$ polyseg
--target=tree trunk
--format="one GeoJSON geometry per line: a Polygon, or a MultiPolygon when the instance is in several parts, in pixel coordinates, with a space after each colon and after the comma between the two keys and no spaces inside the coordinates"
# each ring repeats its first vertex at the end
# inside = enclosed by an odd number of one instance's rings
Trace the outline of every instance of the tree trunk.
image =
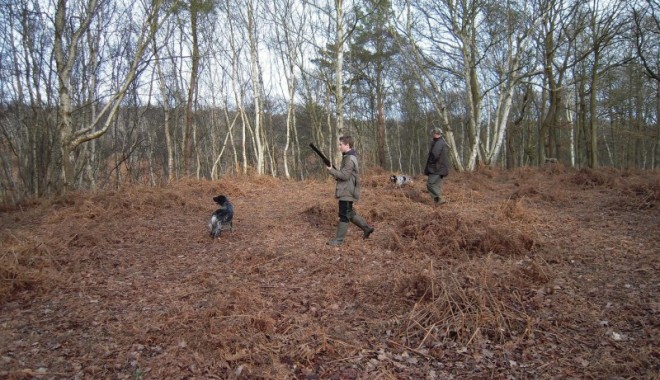
{"type": "Polygon", "coordinates": [[[266,140],[264,134],[264,119],[263,112],[264,100],[263,89],[262,72],[259,58],[256,16],[253,1],[248,1],[247,8],[247,21],[251,71],[252,75],[254,110],[254,139],[256,151],[256,165],[257,173],[261,175],[265,173],[265,168],[266,140]]]}
{"type": "Polygon", "coordinates": [[[157,46],[156,46],[155,41],[153,45],[154,50],[156,73],[157,71],[160,92],[163,100],[161,104],[163,108],[164,118],[163,132],[165,137],[167,156],[167,177],[168,183],[173,181],[175,178],[174,162],[175,162],[173,142],[172,140],[170,123],[171,115],[171,111],[168,100],[169,96],[166,85],[165,79],[160,62],[157,46]]]}
{"type": "Polygon", "coordinates": [[[53,50],[57,73],[58,81],[59,103],[58,107],[59,125],[58,129],[61,158],[61,181],[58,189],[65,191],[74,187],[75,149],[85,142],[98,138],[106,133],[112,124],[129,87],[135,79],[146,49],[149,45],[162,22],[158,20],[158,15],[162,2],[156,1],[152,3],[152,8],[148,9],[145,21],[139,33],[138,43],[132,50],[134,54],[124,77],[119,80],[114,94],[92,121],[86,124],[83,128],[74,130],[73,121],[73,105],[71,97],[71,72],[79,56],[80,41],[92,22],[101,14],[97,0],[90,0],[80,14],[68,16],[72,18],[78,18],[77,28],[71,31],[67,14],[67,0],[58,0],[56,7],[54,21],[54,43],[53,50]]]}
{"type": "Polygon", "coordinates": [[[335,113],[337,129],[336,127],[337,140],[341,135],[345,133],[344,128],[344,105],[343,80],[344,48],[345,38],[344,1],[342,0],[335,0],[335,24],[336,28],[335,43],[335,113]]]}
{"type": "Polygon", "coordinates": [[[191,34],[192,42],[192,50],[190,79],[187,96],[184,126],[182,136],[182,147],[183,169],[186,176],[191,175],[191,163],[195,144],[193,136],[193,125],[194,107],[196,102],[197,88],[197,84],[199,72],[199,65],[200,57],[198,35],[198,12],[195,6],[191,4],[190,9],[191,34]]]}
{"type": "Polygon", "coordinates": [[[589,167],[593,169],[598,168],[598,139],[597,135],[598,129],[597,106],[597,97],[598,64],[600,53],[597,48],[594,52],[594,61],[591,76],[591,84],[589,102],[590,128],[589,127],[590,135],[590,146],[589,167]]]}
{"type": "MultiPolygon", "coordinates": [[[[656,81],[656,100],[655,104],[656,116],[656,127],[655,129],[656,133],[655,142],[653,145],[651,153],[652,160],[651,165],[651,169],[655,170],[657,166],[660,159],[660,123],[657,118],[660,118],[660,81],[656,81]]],[[[660,71],[660,62],[658,65],[659,73],[660,71]]]]}
{"type": "Polygon", "coordinates": [[[472,59],[473,53],[465,51],[464,54],[466,68],[465,73],[466,91],[468,96],[466,96],[469,114],[468,125],[468,136],[470,148],[469,157],[467,167],[468,170],[472,171],[476,169],[479,150],[481,127],[481,98],[479,84],[476,69],[473,65],[475,61],[472,59]]]}
{"type": "Polygon", "coordinates": [[[382,71],[379,69],[377,73],[376,88],[377,126],[377,133],[378,137],[377,141],[378,145],[378,160],[381,168],[386,168],[387,161],[386,161],[385,130],[384,103],[384,99],[382,77],[382,71]]]}

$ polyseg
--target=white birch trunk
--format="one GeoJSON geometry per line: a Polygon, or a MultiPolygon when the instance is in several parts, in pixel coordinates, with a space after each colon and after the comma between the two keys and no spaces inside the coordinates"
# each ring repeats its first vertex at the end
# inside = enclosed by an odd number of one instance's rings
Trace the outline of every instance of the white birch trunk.
{"type": "Polygon", "coordinates": [[[481,99],[477,85],[476,71],[469,68],[472,63],[469,55],[470,54],[464,51],[465,67],[466,99],[469,114],[468,127],[469,139],[471,143],[467,167],[467,170],[472,171],[476,169],[476,165],[480,141],[481,123],[481,99]]]}
{"type": "Polygon", "coordinates": [[[164,75],[162,71],[158,54],[158,50],[154,42],[154,47],[155,65],[158,77],[159,88],[163,99],[162,105],[164,112],[164,126],[163,126],[166,144],[167,156],[168,182],[172,182],[174,179],[174,168],[175,156],[170,128],[170,109],[168,100],[169,96],[166,86],[164,75]]]}
{"type": "Polygon", "coordinates": [[[567,96],[565,109],[566,113],[566,118],[570,126],[570,157],[571,167],[576,167],[576,148],[575,141],[576,133],[574,119],[574,112],[570,106],[568,97],[567,96]]]}
{"type": "Polygon", "coordinates": [[[259,175],[264,174],[265,170],[265,139],[263,136],[263,106],[264,102],[262,72],[259,57],[259,44],[257,30],[255,8],[255,1],[249,0],[246,5],[247,28],[250,58],[251,79],[253,91],[254,111],[254,140],[256,152],[256,170],[259,175]]]}
{"type": "Polygon", "coordinates": [[[344,42],[344,0],[335,0],[336,23],[336,35],[335,44],[336,50],[335,73],[335,90],[336,108],[335,112],[337,123],[337,139],[344,131],[344,123],[343,114],[344,106],[343,83],[343,64],[344,54],[343,50],[344,42]]]}
{"type": "MultiPolygon", "coordinates": [[[[228,132],[226,135],[220,151],[215,160],[212,167],[211,178],[216,179],[218,178],[217,173],[217,167],[222,157],[226,147],[229,139],[232,135],[231,131],[235,125],[238,117],[237,114],[232,121],[228,125],[228,132]]],[[[229,121],[229,116],[225,108],[225,116],[227,121],[229,121]]]]}
{"type": "Polygon", "coordinates": [[[508,120],[508,115],[509,115],[512,103],[512,95],[513,89],[509,88],[498,100],[498,105],[496,111],[496,116],[494,124],[494,134],[492,144],[487,145],[488,149],[486,153],[485,164],[492,166],[496,163],[499,158],[502,148],[508,120]]]}

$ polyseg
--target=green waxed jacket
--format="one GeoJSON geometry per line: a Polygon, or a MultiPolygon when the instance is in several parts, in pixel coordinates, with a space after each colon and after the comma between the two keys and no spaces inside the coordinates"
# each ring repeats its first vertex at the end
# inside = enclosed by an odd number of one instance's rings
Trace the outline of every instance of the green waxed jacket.
{"type": "Polygon", "coordinates": [[[439,175],[442,177],[448,176],[448,167],[447,150],[445,141],[441,138],[437,140],[432,140],[430,144],[428,157],[427,162],[425,166],[424,173],[426,175],[439,175]]]}
{"type": "Polygon", "coordinates": [[[355,152],[353,149],[343,154],[342,161],[340,169],[331,169],[330,173],[336,180],[336,188],[335,197],[341,201],[350,201],[354,202],[359,199],[360,193],[359,170],[355,152]]]}

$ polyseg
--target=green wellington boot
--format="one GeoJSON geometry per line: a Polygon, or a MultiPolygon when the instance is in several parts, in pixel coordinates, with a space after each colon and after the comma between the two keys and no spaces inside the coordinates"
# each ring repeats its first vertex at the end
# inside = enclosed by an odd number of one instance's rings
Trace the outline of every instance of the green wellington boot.
{"type": "Polygon", "coordinates": [[[336,237],[328,242],[327,244],[330,245],[334,246],[338,246],[342,244],[346,235],[347,231],[349,225],[348,222],[339,222],[339,224],[337,228],[336,237]]]}
{"type": "Polygon", "coordinates": [[[375,229],[373,227],[369,226],[367,222],[364,219],[357,215],[355,215],[351,218],[351,222],[358,226],[358,227],[362,229],[363,233],[363,239],[368,239],[371,233],[373,233],[375,229]]]}

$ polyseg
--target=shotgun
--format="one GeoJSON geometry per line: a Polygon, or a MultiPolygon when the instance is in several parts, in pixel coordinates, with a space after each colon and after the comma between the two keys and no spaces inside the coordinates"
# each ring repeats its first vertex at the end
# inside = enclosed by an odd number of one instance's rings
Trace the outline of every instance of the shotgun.
{"type": "Polygon", "coordinates": [[[332,165],[329,159],[312,143],[309,144],[313,151],[322,159],[326,166],[330,166],[334,168],[334,165],[332,165]]]}

